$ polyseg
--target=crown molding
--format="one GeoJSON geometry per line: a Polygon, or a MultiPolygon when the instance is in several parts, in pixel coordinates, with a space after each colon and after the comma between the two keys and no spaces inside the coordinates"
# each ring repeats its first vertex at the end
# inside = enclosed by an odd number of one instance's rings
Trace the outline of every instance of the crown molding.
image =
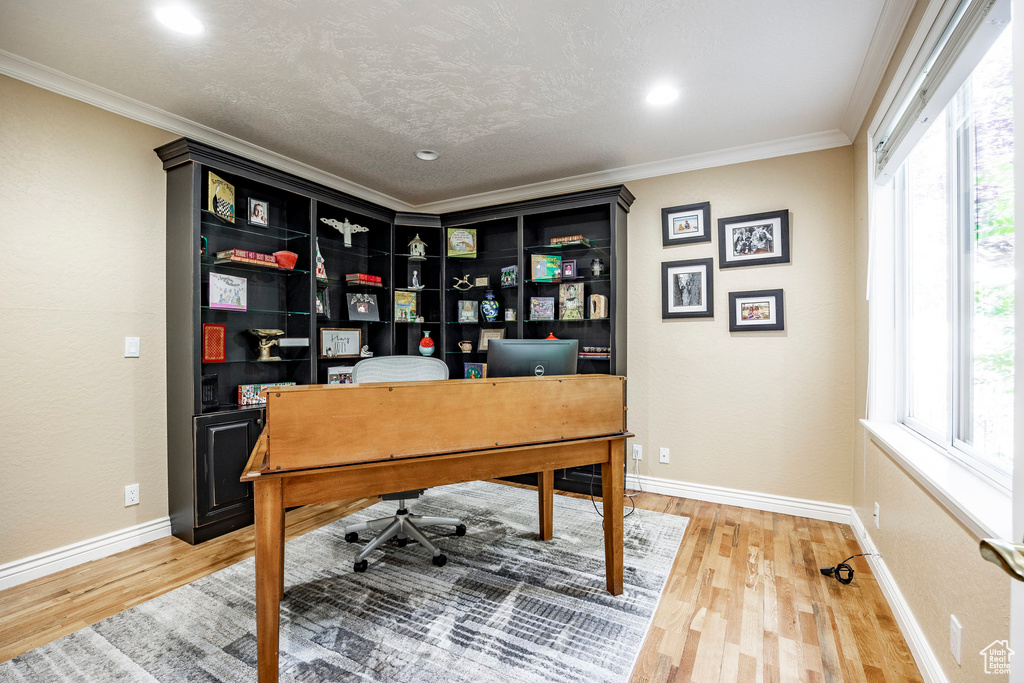
{"type": "Polygon", "coordinates": [[[840,130],[845,133],[850,140],[854,140],[859,132],[898,43],[904,31],[914,6],[914,0],[886,0],[882,9],[850,100],[840,125],[840,130]]]}
{"type": "Polygon", "coordinates": [[[208,127],[75,77],[23,58],[0,49],[0,73],[70,98],[81,101],[121,116],[185,137],[205,143],[320,184],[379,204],[397,211],[414,209],[408,203],[208,127]]]}
{"type": "Polygon", "coordinates": [[[810,134],[669,159],[536,183],[419,205],[414,208],[418,211],[443,214],[467,209],[558,194],[672,174],[827,149],[851,144],[850,138],[839,129],[810,134]]]}

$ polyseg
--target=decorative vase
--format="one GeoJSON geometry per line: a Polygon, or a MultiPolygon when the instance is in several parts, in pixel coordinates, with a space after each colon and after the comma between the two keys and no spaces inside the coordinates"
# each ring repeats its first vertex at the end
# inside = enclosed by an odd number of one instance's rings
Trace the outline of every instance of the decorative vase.
{"type": "Polygon", "coordinates": [[[486,321],[493,322],[497,320],[500,307],[491,290],[487,290],[484,300],[480,304],[480,309],[486,321]]]}
{"type": "Polygon", "coordinates": [[[424,335],[419,344],[419,350],[422,355],[426,356],[430,356],[434,353],[435,347],[434,340],[430,338],[430,331],[424,331],[424,335]]]}

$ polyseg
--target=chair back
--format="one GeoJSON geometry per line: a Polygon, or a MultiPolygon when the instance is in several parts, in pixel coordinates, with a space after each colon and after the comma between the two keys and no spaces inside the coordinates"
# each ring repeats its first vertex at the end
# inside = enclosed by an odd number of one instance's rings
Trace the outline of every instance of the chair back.
{"type": "Polygon", "coordinates": [[[352,374],[353,383],[447,380],[449,376],[449,369],[445,362],[437,358],[408,355],[396,355],[392,356],[380,356],[364,359],[355,364],[352,374]]]}

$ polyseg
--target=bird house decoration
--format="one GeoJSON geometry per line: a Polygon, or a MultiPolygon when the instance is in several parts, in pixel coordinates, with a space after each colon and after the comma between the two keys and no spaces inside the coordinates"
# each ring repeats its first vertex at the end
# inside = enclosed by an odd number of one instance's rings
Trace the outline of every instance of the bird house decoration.
{"type": "Polygon", "coordinates": [[[408,243],[410,260],[421,261],[426,259],[426,244],[417,233],[413,239],[408,243]]]}

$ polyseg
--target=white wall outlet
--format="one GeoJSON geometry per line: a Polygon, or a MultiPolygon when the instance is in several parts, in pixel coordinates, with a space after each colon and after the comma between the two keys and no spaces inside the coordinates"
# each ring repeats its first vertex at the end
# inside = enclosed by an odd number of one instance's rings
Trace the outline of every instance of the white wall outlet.
{"type": "Polygon", "coordinates": [[[124,356],[127,358],[136,358],[140,357],[140,337],[125,337],[125,349],[124,356]]]}
{"type": "Polygon", "coordinates": [[[961,653],[962,631],[962,627],[954,615],[950,614],[950,649],[958,665],[961,665],[961,653]]]}
{"type": "Polygon", "coordinates": [[[642,444],[634,444],[632,448],[632,458],[635,460],[642,460],[642,444]]]}
{"type": "Polygon", "coordinates": [[[140,500],[139,485],[138,483],[125,486],[124,497],[125,498],[124,503],[125,507],[139,504],[140,500]]]}
{"type": "Polygon", "coordinates": [[[878,502],[874,502],[873,519],[876,529],[879,529],[880,519],[880,506],[878,502]]]}
{"type": "Polygon", "coordinates": [[[669,463],[669,448],[661,447],[659,453],[659,459],[661,463],[669,463]]]}

